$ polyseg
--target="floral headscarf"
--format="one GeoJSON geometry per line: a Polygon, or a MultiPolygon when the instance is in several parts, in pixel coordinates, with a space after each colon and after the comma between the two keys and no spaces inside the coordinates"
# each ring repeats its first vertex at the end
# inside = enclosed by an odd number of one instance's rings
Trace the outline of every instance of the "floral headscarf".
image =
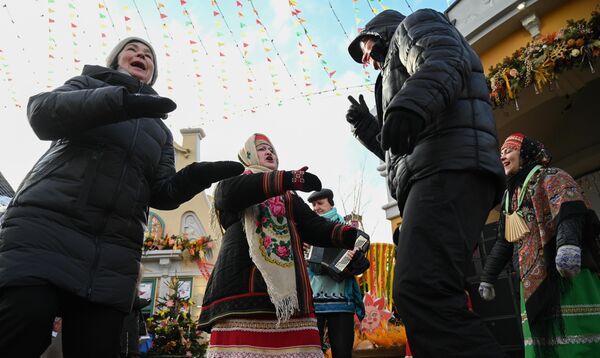
{"type": "MultiPolygon", "coordinates": [[[[273,153],[277,156],[277,152],[269,139],[266,135],[259,133],[255,133],[247,139],[245,143],[243,148],[239,151],[238,158],[241,163],[249,170],[254,173],[259,172],[267,172],[272,170],[261,165],[260,165],[256,148],[261,144],[268,144],[272,149],[273,153]]],[[[277,165],[278,163],[278,156],[277,158],[277,165]]]]}
{"type": "MultiPolygon", "coordinates": [[[[298,293],[296,285],[296,277],[295,256],[299,254],[294,249],[290,232],[290,228],[286,214],[286,201],[284,196],[275,196],[261,203],[252,206],[244,210],[244,228],[249,247],[250,257],[264,278],[270,298],[276,309],[276,314],[279,321],[287,321],[295,311],[299,309],[298,293]]],[[[269,144],[275,153],[273,146],[270,141],[265,135],[257,133],[250,136],[239,153],[238,158],[247,169],[244,174],[268,172],[272,170],[259,164],[256,147],[264,143],[269,144]]]]}

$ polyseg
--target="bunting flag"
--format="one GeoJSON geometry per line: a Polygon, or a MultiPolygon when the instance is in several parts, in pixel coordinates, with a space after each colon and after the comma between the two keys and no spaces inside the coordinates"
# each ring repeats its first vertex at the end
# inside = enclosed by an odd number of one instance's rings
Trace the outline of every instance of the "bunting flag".
{"type": "Polygon", "coordinates": [[[131,37],[132,27],[132,17],[130,13],[130,7],[127,5],[123,5],[125,6],[122,6],[123,15],[123,19],[125,30],[129,37],[130,35],[131,37]]]}
{"type": "Polygon", "coordinates": [[[230,111],[229,104],[231,100],[231,95],[229,89],[229,81],[226,75],[226,64],[225,59],[226,55],[224,47],[225,43],[221,39],[224,35],[220,29],[224,26],[220,19],[221,12],[219,11],[218,5],[216,0],[211,0],[211,5],[213,6],[212,13],[214,20],[214,25],[217,30],[216,34],[217,40],[218,62],[220,68],[217,72],[217,76],[221,83],[221,86],[224,92],[223,103],[223,112],[221,116],[223,120],[228,120],[230,116],[230,111]]]}
{"type": "MultiPolygon", "coordinates": [[[[359,28],[360,23],[364,20],[358,17],[359,11],[356,4],[358,2],[353,0],[353,11],[355,15],[355,24],[357,28],[355,32],[359,33],[363,30],[360,26],[359,28]]],[[[371,78],[370,73],[367,69],[367,65],[363,64],[362,71],[362,73],[364,77],[364,83],[370,83],[372,82],[371,78]]],[[[374,91],[369,87],[368,87],[371,92],[374,91]]]]}
{"type": "MultiPolygon", "coordinates": [[[[255,15],[255,22],[259,27],[259,32],[263,34],[261,41],[268,46],[263,46],[263,50],[265,53],[265,57],[268,63],[268,66],[273,78],[277,76],[277,74],[273,72],[274,68],[272,64],[272,59],[273,55],[269,53],[273,51],[275,56],[279,59],[279,61],[285,70],[288,76],[293,84],[295,89],[300,92],[301,97],[303,94],[303,89],[298,86],[297,82],[294,78],[276,46],[272,36],[270,36],[267,28],[261,18],[252,0],[248,0],[248,2],[251,6],[252,10],[255,15]]],[[[272,82],[273,90],[276,96],[277,104],[279,107],[283,103],[278,94],[282,91],[277,82],[272,82]]]]}
{"type": "MultiPolygon", "coordinates": [[[[253,84],[256,83],[256,77],[253,72],[250,66],[252,64],[248,58],[249,39],[246,31],[244,30],[246,26],[244,20],[245,17],[243,8],[243,4],[238,0],[236,0],[235,4],[238,9],[237,13],[239,21],[240,26],[240,35],[242,44],[241,49],[236,42],[236,47],[241,51],[242,57],[245,64],[248,69],[247,87],[249,91],[250,104],[255,100],[254,93],[255,89],[253,84]]],[[[230,31],[233,37],[233,32],[230,31]]]]}
{"type": "MultiPolygon", "coordinates": [[[[202,79],[202,73],[201,71],[198,44],[203,50],[205,55],[208,57],[208,53],[195,27],[191,17],[185,5],[186,4],[185,0],[181,0],[180,5],[183,10],[183,14],[186,20],[185,25],[187,29],[189,47],[192,54],[192,58],[194,65],[194,76],[198,98],[199,113],[200,124],[203,125],[206,123],[206,106],[204,102],[204,83],[202,79]]],[[[214,65],[211,60],[211,67],[215,70],[214,65]]]]}
{"type": "Polygon", "coordinates": [[[54,5],[54,0],[48,0],[48,72],[46,88],[52,88],[54,83],[52,76],[54,72],[54,68],[56,56],[55,50],[57,46],[56,42],[54,38],[55,19],[53,17],[55,12],[54,5]]]}
{"type": "Polygon", "coordinates": [[[78,16],[76,7],[74,3],[70,2],[69,1],[68,6],[69,10],[68,15],[70,19],[70,25],[72,40],[73,65],[76,73],[81,72],[80,63],[80,57],[78,47],[78,42],[79,42],[77,34],[78,32],[78,26],[76,23],[78,16]]]}
{"type": "MultiPolygon", "coordinates": [[[[323,54],[317,50],[318,46],[312,39],[305,24],[306,20],[301,18],[300,15],[301,11],[297,7],[296,0],[289,0],[288,3],[291,9],[292,16],[296,19],[296,22],[299,27],[301,27],[302,31],[316,54],[322,67],[333,86],[334,90],[337,88],[337,81],[332,77],[335,75],[336,71],[328,67],[327,61],[323,58],[323,54]]],[[[339,96],[342,93],[336,92],[335,94],[339,96]]]]}
{"type": "MultiPolygon", "coordinates": [[[[167,57],[166,72],[167,91],[169,96],[173,96],[174,86],[173,80],[171,74],[172,63],[170,59],[171,57],[170,49],[168,44],[165,40],[163,45],[165,52],[165,56],[167,57]]],[[[162,21],[161,27],[163,30],[163,38],[170,41],[171,44],[173,44],[173,37],[170,32],[167,24],[164,20],[169,16],[166,13],[165,5],[155,0],[154,0],[159,16],[162,21]]]]}
{"type": "Polygon", "coordinates": [[[108,18],[109,18],[106,6],[100,2],[98,3],[99,13],[99,23],[101,39],[100,46],[102,50],[102,58],[105,58],[108,54],[108,32],[109,34],[108,27],[109,27],[108,18]]]}

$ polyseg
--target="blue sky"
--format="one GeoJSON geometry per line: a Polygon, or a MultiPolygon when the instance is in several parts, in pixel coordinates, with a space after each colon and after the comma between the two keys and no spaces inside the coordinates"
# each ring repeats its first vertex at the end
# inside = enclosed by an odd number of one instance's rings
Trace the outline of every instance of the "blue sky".
{"type": "Polygon", "coordinates": [[[370,85],[376,74],[369,68],[367,78],[362,67],[351,60],[346,49],[358,29],[386,6],[410,15],[409,3],[413,10],[427,7],[442,11],[448,7],[446,0],[369,1],[337,0],[296,0],[293,7],[285,0],[267,0],[187,1],[183,6],[180,0],[110,0],[88,1],[50,0],[6,0],[0,16],[4,36],[0,42],[0,107],[4,111],[0,126],[0,170],[15,189],[49,144],[36,138],[27,122],[26,107],[28,98],[34,94],[54,88],[80,73],[84,64],[103,64],[107,53],[120,39],[133,35],[150,39],[157,53],[159,74],[155,89],[162,95],[174,99],[179,106],[166,122],[177,140],[181,139],[179,129],[202,126],[208,136],[202,141],[201,160],[233,160],[247,137],[254,132],[262,132],[270,136],[280,155],[281,169],[295,169],[307,164],[335,194],[340,212],[358,211],[363,214],[365,229],[378,241],[389,241],[389,223],[380,207],[388,201],[384,180],[375,169],[380,162],[357,142],[344,118],[349,104],[346,97],[363,93],[369,105],[374,105],[370,85]],[[264,28],[257,23],[252,4],[257,11],[264,28]],[[304,28],[298,24],[298,17],[303,20],[304,28]]]}

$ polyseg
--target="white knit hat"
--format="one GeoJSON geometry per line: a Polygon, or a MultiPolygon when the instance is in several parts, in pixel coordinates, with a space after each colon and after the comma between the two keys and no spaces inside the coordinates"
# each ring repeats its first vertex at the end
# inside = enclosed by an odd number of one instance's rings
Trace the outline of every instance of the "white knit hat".
{"type": "Polygon", "coordinates": [[[158,75],[158,70],[156,54],[151,44],[147,41],[141,38],[137,37],[127,37],[119,42],[111,51],[106,59],[106,66],[113,69],[118,69],[118,57],[119,53],[123,50],[126,45],[132,42],[139,42],[145,45],[151,50],[154,67],[153,75],[149,84],[151,86],[155,83],[158,75]]]}

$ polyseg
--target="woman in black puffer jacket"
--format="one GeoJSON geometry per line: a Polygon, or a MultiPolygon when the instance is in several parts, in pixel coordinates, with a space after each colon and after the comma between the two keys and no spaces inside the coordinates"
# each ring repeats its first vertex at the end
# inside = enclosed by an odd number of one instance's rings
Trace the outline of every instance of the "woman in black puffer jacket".
{"type": "Polygon", "coordinates": [[[73,78],[57,89],[31,97],[28,106],[28,118],[33,129],[40,139],[52,141],[51,147],[34,166],[21,185],[6,212],[0,230],[0,352],[8,357],[39,357],[49,343],[51,326],[55,316],[63,316],[63,347],[65,357],[115,357],[119,351],[119,334],[124,315],[130,311],[134,298],[141,255],[144,228],[149,206],[159,209],[173,209],[219,180],[242,172],[243,167],[236,162],[195,163],[175,172],[172,135],[161,119],[177,107],[170,99],[158,96],[151,86],[156,79],[156,56],[150,44],[140,38],[127,38],[118,44],[106,60],[109,67],[85,66],[82,75],[73,78]]]}

